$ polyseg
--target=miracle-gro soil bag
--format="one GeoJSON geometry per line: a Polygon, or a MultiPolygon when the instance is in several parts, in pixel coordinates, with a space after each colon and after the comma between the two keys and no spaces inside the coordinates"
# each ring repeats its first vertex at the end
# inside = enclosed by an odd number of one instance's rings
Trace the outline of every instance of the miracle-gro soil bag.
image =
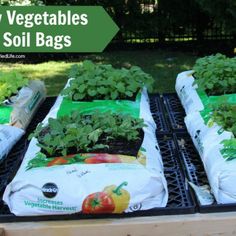
{"type": "MultiPolygon", "coordinates": [[[[141,94],[137,104],[130,105],[133,115],[144,119],[147,126],[143,128],[144,134],[144,138],[138,153],[137,157],[124,155],[100,153],[80,153],[67,157],[67,163],[57,163],[56,159],[48,158],[40,152],[40,147],[37,146],[37,139],[33,138],[31,141],[21,166],[12,182],[7,187],[4,193],[3,199],[9,207],[12,213],[19,216],[40,215],[50,215],[80,213],[90,213],[94,214],[101,213],[105,213],[118,214],[124,212],[131,212],[139,210],[145,210],[157,207],[165,207],[167,203],[168,195],[166,179],[164,178],[162,159],[155,135],[155,124],[152,118],[148,102],[147,94],[144,90],[141,94]],[[89,164],[78,162],[76,160],[89,157],[99,158],[102,157],[108,159],[118,160],[112,163],[89,164]]],[[[55,118],[59,115],[64,98],[60,95],[55,104],[43,122],[44,126],[50,117],[55,118]]],[[[112,110],[122,112],[122,106],[113,104],[112,110]]]]}
{"type": "Polygon", "coordinates": [[[234,141],[234,136],[232,132],[225,131],[224,129],[212,121],[209,117],[206,112],[202,111],[203,112],[196,112],[189,114],[185,117],[185,121],[188,131],[191,136],[195,146],[199,153],[203,162],[208,178],[211,188],[217,202],[220,203],[236,203],[236,188],[235,184],[236,180],[236,146],[234,141]]]}

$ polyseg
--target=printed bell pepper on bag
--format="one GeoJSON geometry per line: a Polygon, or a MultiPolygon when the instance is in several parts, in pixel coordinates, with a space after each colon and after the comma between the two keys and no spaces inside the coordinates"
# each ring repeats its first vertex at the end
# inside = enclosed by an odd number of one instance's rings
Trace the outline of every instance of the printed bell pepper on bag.
{"type": "Polygon", "coordinates": [[[87,196],[84,200],[82,206],[82,212],[86,214],[110,213],[122,213],[128,208],[130,200],[130,195],[128,191],[123,189],[122,190],[123,186],[127,186],[129,184],[126,182],[122,182],[119,186],[113,185],[108,186],[104,188],[103,192],[99,192],[93,193],[87,196]]]}
{"type": "MultiPolygon", "coordinates": [[[[132,163],[136,161],[136,157],[132,156],[125,155],[109,154],[103,153],[99,153],[97,154],[90,154],[91,156],[84,159],[84,163],[87,164],[92,164],[109,163],[132,163]]],[[[84,155],[89,156],[86,154],[81,154],[84,155]]]]}
{"type": "Polygon", "coordinates": [[[85,214],[92,214],[107,213],[111,213],[114,211],[115,207],[113,199],[106,193],[104,192],[97,192],[89,195],[84,199],[82,206],[82,212],[85,214]]]}
{"type": "Polygon", "coordinates": [[[104,193],[105,191],[113,200],[115,204],[115,208],[113,212],[111,213],[121,213],[125,211],[128,208],[130,200],[130,195],[128,191],[124,189],[123,188],[122,190],[123,186],[127,186],[129,184],[126,182],[124,182],[119,185],[120,186],[113,185],[109,186],[104,189],[104,193]]]}

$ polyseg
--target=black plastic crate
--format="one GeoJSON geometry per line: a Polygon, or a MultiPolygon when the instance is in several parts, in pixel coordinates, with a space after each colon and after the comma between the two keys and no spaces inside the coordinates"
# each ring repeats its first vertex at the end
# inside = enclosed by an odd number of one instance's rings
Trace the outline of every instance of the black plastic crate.
{"type": "Polygon", "coordinates": [[[189,180],[195,184],[199,186],[206,185],[208,185],[208,181],[207,176],[205,172],[203,164],[197,151],[195,147],[189,134],[174,134],[175,140],[178,148],[180,159],[186,172],[186,174],[189,180]]]}
{"type": "MultiPolygon", "coordinates": [[[[139,216],[167,215],[182,214],[190,214],[195,212],[195,204],[192,199],[183,172],[181,171],[180,164],[176,158],[177,152],[174,141],[173,136],[163,135],[158,137],[158,141],[161,153],[163,157],[164,171],[168,186],[169,196],[167,206],[164,208],[155,208],[150,210],[144,211],[136,211],[139,207],[138,205],[134,212],[130,213],[115,215],[103,215],[90,215],[74,214],[70,215],[50,216],[24,217],[17,217],[10,213],[8,207],[1,200],[0,204],[0,222],[8,222],[31,221],[56,220],[77,219],[104,218],[108,217],[109,218],[132,217],[139,216]]],[[[56,98],[47,98],[40,109],[40,110],[36,115],[36,117],[30,125],[28,130],[27,135],[37,126],[37,123],[41,121],[48,112],[50,108],[53,104],[56,98]]],[[[16,155],[14,148],[8,157],[9,162],[16,155]]],[[[13,176],[11,176],[5,179],[5,186],[9,181],[13,176]]],[[[12,160],[12,168],[17,171],[18,167],[14,166],[14,160],[12,160]]],[[[26,152],[23,149],[22,156],[26,152]]],[[[27,145],[26,144],[25,149],[26,149],[27,145]]],[[[20,161],[22,159],[21,155],[20,161]]]]}
{"type": "Polygon", "coordinates": [[[185,113],[180,101],[177,95],[173,93],[174,94],[170,93],[171,94],[163,94],[163,100],[167,114],[169,122],[171,127],[174,132],[186,132],[186,127],[184,121],[185,113]]]}
{"type": "Polygon", "coordinates": [[[176,112],[185,113],[184,108],[183,108],[181,103],[176,93],[167,93],[163,94],[163,97],[164,103],[168,111],[172,112],[176,112]]]}
{"type": "Polygon", "coordinates": [[[180,161],[178,157],[178,151],[175,144],[175,141],[172,135],[157,135],[157,139],[161,154],[164,168],[164,173],[167,180],[169,195],[169,200],[166,208],[171,207],[175,208],[175,214],[186,214],[195,212],[195,204],[191,196],[185,176],[181,167],[180,161]]]}
{"type": "Polygon", "coordinates": [[[163,105],[163,101],[160,95],[158,94],[154,94],[156,95],[151,95],[149,96],[150,100],[150,108],[152,115],[157,127],[157,133],[160,134],[169,134],[170,132],[170,127],[167,120],[166,121],[165,114],[165,110],[163,105]]]}
{"type": "Polygon", "coordinates": [[[150,96],[149,94],[150,105],[150,109],[153,114],[159,112],[157,113],[162,113],[164,114],[165,112],[163,104],[162,96],[161,98],[160,94],[151,94],[150,96]]]}
{"type": "Polygon", "coordinates": [[[178,155],[174,140],[172,135],[161,135],[157,134],[157,139],[158,143],[161,153],[164,167],[165,171],[169,171],[178,170],[180,169],[180,164],[178,160],[177,155],[178,155]]]}
{"type": "MultiPolygon", "coordinates": [[[[209,185],[209,184],[206,173],[205,172],[203,164],[199,155],[193,143],[189,134],[174,134],[176,144],[177,144],[179,155],[187,176],[189,180],[193,183],[198,186],[209,185]]],[[[199,201],[198,201],[196,196],[197,207],[199,212],[202,213],[224,212],[232,211],[236,211],[236,204],[218,204],[215,200],[213,204],[209,205],[201,205],[199,201]]]]}

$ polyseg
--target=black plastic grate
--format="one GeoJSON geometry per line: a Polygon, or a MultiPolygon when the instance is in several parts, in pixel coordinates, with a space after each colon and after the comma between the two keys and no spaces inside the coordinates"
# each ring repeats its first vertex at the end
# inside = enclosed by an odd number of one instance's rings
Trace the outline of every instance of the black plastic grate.
{"type": "Polygon", "coordinates": [[[163,97],[165,107],[167,111],[168,118],[172,129],[175,132],[186,132],[186,127],[184,121],[185,113],[183,109],[180,101],[177,95],[175,94],[164,94],[163,97]]]}
{"type": "MultiPolygon", "coordinates": [[[[175,213],[176,215],[180,210],[183,214],[184,212],[184,207],[194,207],[194,205],[191,199],[187,184],[186,185],[185,177],[182,172],[181,165],[177,156],[178,154],[176,147],[175,142],[172,136],[170,135],[158,135],[157,137],[158,143],[162,157],[164,167],[164,171],[168,186],[169,196],[167,207],[174,207],[176,208],[175,213]]],[[[187,208],[185,210],[186,212],[187,208]]]]}
{"type": "MultiPolygon", "coordinates": [[[[205,172],[203,164],[199,155],[196,150],[189,134],[175,134],[175,139],[178,149],[181,160],[187,176],[189,180],[198,186],[209,185],[209,184],[206,173],[205,172]]],[[[200,213],[204,213],[223,212],[236,211],[236,204],[218,204],[215,200],[213,204],[209,205],[201,205],[199,201],[197,199],[198,210],[200,213]]]]}
{"type": "Polygon", "coordinates": [[[170,133],[170,128],[167,121],[165,117],[165,111],[163,106],[163,102],[162,99],[159,94],[154,94],[156,95],[150,95],[150,108],[152,115],[157,127],[157,133],[160,134],[166,134],[170,133]]]}
{"type": "Polygon", "coordinates": [[[170,112],[174,112],[185,113],[185,112],[179,99],[177,95],[178,94],[172,93],[167,94],[169,93],[163,95],[164,103],[167,108],[170,112]]]}
{"type": "MultiPolygon", "coordinates": [[[[113,218],[141,216],[163,215],[180,214],[190,214],[195,212],[195,205],[190,195],[190,193],[186,184],[185,177],[181,170],[179,161],[177,157],[177,151],[173,137],[169,135],[161,135],[157,132],[158,136],[157,136],[160,149],[163,159],[164,171],[168,186],[169,196],[167,206],[164,208],[155,208],[151,210],[143,211],[135,211],[135,212],[118,215],[101,215],[97,216],[91,215],[82,215],[78,214],[58,216],[50,216],[28,217],[17,217],[11,214],[7,206],[1,201],[0,204],[0,222],[34,221],[53,220],[79,219],[98,218],[102,218],[106,217],[113,218]]],[[[27,131],[27,135],[36,127],[38,122],[42,121],[48,112],[55,101],[55,98],[47,98],[40,109],[38,113],[37,113],[33,122],[31,122],[27,131]]],[[[20,158],[16,152],[15,146],[14,148],[7,158],[13,170],[16,172],[23,156],[26,148],[24,149],[20,158]],[[19,158],[19,162],[17,166],[13,165],[15,164],[14,157],[19,158]]],[[[153,95],[150,102],[152,109],[156,108],[161,104],[157,102],[153,106],[153,101],[161,101],[160,96],[153,100],[153,95]]],[[[11,175],[7,176],[8,172],[5,172],[6,176],[4,178],[4,187],[10,181],[13,176],[11,175]]],[[[159,113],[164,115],[163,110],[159,113]]],[[[160,106],[158,109],[162,109],[160,106]]]]}
{"type": "Polygon", "coordinates": [[[150,109],[152,113],[164,113],[165,111],[164,112],[163,102],[161,96],[158,94],[151,94],[153,95],[149,95],[150,105],[150,109]]]}
{"type": "Polygon", "coordinates": [[[177,151],[175,145],[175,143],[171,135],[157,135],[157,138],[158,142],[162,157],[163,163],[166,172],[167,171],[178,170],[180,167],[180,165],[177,158],[176,159],[177,151]]]}
{"type": "Polygon", "coordinates": [[[187,134],[175,134],[174,136],[175,138],[181,160],[184,167],[186,171],[187,176],[190,181],[199,186],[205,185],[209,183],[208,182],[207,176],[205,172],[204,167],[199,155],[196,150],[190,136],[187,134]]]}

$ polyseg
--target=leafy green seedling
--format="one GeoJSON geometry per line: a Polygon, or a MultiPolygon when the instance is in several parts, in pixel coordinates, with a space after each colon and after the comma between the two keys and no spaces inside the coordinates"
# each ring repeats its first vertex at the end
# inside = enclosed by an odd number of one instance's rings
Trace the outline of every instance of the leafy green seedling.
{"type": "Polygon", "coordinates": [[[142,71],[140,67],[134,66],[129,69],[121,68],[123,69],[116,69],[109,65],[97,65],[90,61],[85,61],[80,65],[75,65],[71,68],[70,77],[75,79],[70,82],[70,86],[63,90],[62,94],[71,99],[75,101],[87,100],[102,99],[116,100],[119,99],[129,99],[134,98],[137,93],[145,86],[150,90],[151,90],[153,82],[153,78],[149,75],[142,71]]]}
{"type": "Polygon", "coordinates": [[[128,115],[118,115],[107,112],[103,113],[97,112],[91,115],[83,115],[76,112],[74,112],[70,115],[64,116],[57,119],[50,118],[46,126],[39,124],[34,132],[29,136],[30,140],[33,136],[38,139],[38,145],[48,156],[61,155],[66,156],[70,151],[71,148],[77,152],[90,152],[98,149],[109,148],[109,142],[111,141],[115,142],[116,139],[123,139],[129,141],[134,141],[139,139],[140,131],[145,125],[143,120],[138,118],[133,118],[128,115]]]}

